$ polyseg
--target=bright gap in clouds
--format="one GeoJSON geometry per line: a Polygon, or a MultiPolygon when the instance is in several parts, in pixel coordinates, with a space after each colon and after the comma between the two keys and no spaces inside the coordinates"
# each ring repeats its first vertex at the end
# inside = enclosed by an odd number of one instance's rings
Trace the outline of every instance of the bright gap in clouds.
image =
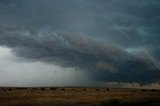
{"type": "Polygon", "coordinates": [[[63,68],[53,65],[45,64],[41,62],[29,62],[21,61],[21,58],[17,57],[12,54],[11,49],[4,47],[0,47],[0,86],[74,86],[84,86],[93,85],[93,81],[89,81],[91,80],[85,75],[87,75],[86,72],[82,71],[74,71],[74,69],[70,68],[63,68]]]}
{"type": "Polygon", "coordinates": [[[136,53],[144,51],[140,48],[127,48],[126,51],[130,53],[136,53]]]}

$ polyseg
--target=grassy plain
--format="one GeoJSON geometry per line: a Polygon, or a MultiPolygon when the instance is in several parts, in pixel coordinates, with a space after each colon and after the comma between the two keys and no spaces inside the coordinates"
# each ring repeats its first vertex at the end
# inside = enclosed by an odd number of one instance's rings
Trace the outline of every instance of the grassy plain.
{"type": "Polygon", "coordinates": [[[152,89],[135,89],[115,88],[105,88],[85,87],[36,87],[33,88],[29,87],[1,87],[0,90],[0,106],[126,106],[130,105],[135,106],[138,104],[142,104],[146,106],[160,106],[160,90],[152,89]]]}

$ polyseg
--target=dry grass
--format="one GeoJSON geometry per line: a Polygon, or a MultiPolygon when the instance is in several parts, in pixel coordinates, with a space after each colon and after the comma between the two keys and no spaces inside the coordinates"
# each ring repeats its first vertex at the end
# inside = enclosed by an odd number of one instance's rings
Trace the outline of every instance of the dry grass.
{"type": "Polygon", "coordinates": [[[160,103],[160,91],[158,90],[131,89],[124,89],[94,88],[84,88],[72,87],[60,88],[54,87],[28,88],[15,88],[10,87],[6,88],[0,88],[0,106],[42,106],[47,105],[51,106],[55,105],[60,106],[70,106],[74,105],[83,106],[83,105],[88,106],[109,106],[129,104],[153,104],[160,103]]]}

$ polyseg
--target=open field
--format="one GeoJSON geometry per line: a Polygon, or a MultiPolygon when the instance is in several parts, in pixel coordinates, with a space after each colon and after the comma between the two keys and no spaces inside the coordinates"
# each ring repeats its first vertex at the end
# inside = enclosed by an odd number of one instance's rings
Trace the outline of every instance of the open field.
{"type": "Polygon", "coordinates": [[[0,90],[0,106],[114,106],[121,105],[121,106],[130,104],[135,105],[140,104],[155,106],[159,106],[160,104],[160,90],[150,89],[125,89],[103,88],[99,88],[69,87],[39,87],[35,88],[17,87],[1,87],[0,90]]]}

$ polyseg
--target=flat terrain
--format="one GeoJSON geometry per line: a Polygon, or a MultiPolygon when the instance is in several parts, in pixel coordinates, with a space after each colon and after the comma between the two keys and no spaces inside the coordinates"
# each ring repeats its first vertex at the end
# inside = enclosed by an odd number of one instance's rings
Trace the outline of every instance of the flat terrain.
{"type": "Polygon", "coordinates": [[[1,87],[0,90],[0,106],[114,106],[121,105],[119,106],[129,105],[127,104],[133,105],[142,104],[146,106],[160,106],[160,90],[150,89],[123,89],[103,88],[96,88],[68,87],[43,87],[35,88],[15,87],[1,87]]]}

